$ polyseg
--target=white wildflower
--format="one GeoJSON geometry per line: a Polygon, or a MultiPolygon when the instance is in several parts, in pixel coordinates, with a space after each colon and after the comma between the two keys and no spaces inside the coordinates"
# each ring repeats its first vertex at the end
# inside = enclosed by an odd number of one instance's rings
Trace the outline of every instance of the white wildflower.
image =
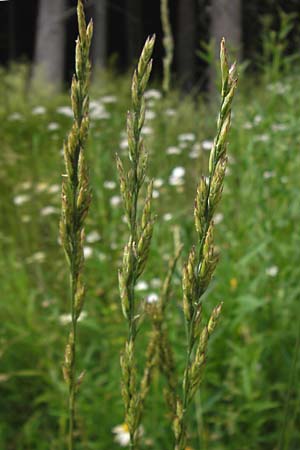
{"type": "Polygon", "coordinates": [[[59,209],[55,207],[50,205],[50,206],[43,207],[40,212],[41,216],[48,216],[50,215],[59,213],[59,209]]]}
{"type": "Polygon", "coordinates": [[[117,101],[117,97],[114,95],[107,95],[102,97],[101,97],[100,101],[105,104],[107,104],[116,103],[117,101]]]}
{"type": "Polygon", "coordinates": [[[266,269],[266,274],[271,277],[276,277],[279,271],[279,268],[275,265],[273,265],[266,269]]]}
{"type": "Polygon", "coordinates": [[[46,113],[46,108],[43,106],[37,106],[32,109],[32,114],[35,115],[42,115],[46,113]]]}
{"type": "Polygon", "coordinates": [[[181,154],[182,150],[180,148],[173,146],[171,146],[166,149],[166,153],[169,155],[177,155],[181,154]]]}
{"type": "Polygon", "coordinates": [[[150,89],[146,91],[144,96],[145,96],[146,99],[150,99],[159,100],[162,96],[161,92],[155,89],[150,89]]]}
{"type": "Polygon", "coordinates": [[[48,189],[48,192],[52,194],[60,192],[61,188],[60,185],[56,184],[51,185],[48,189]]]}
{"type": "Polygon", "coordinates": [[[56,110],[58,113],[67,117],[73,117],[73,112],[71,107],[67,106],[61,106],[56,109],[56,110]]]}
{"type": "Polygon", "coordinates": [[[29,201],[30,200],[30,196],[26,194],[21,194],[16,196],[15,196],[13,200],[14,204],[19,206],[20,205],[21,205],[29,201]]]}
{"type": "Polygon", "coordinates": [[[35,253],[26,259],[27,263],[31,264],[32,263],[40,263],[44,261],[46,257],[45,253],[40,251],[35,253]]]}
{"type": "Polygon", "coordinates": [[[146,110],[145,117],[146,120],[152,120],[156,117],[156,113],[154,111],[150,110],[146,110]]]}
{"type": "Polygon", "coordinates": [[[153,185],[155,188],[159,188],[163,186],[164,182],[164,180],[160,178],[158,178],[154,180],[153,185]]]}
{"type": "Polygon", "coordinates": [[[171,213],[165,213],[163,216],[163,220],[165,221],[169,221],[172,220],[173,216],[171,213]]]}
{"type": "Polygon", "coordinates": [[[115,207],[120,205],[121,203],[121,197],[117,195],[114,196],[113,195],[110,199],[110,202],[111,206],[115,207]]]}
{"type": "Polygon", "coordinates": [[[190,142],[194,142],[196,137],[194,133],[184,133],[179,135],[178,136],[178,140],[181,142],[185,142],[183,141],[190,142]]]}
{"type": "Polygon", "coordinates": [[[141,134],[144,135],[151,135],[153,133],[153,129],[152,128],[148,126],[144,126],[141,131],[141,134]]]}
{"type": "Polygon", "coordinates": [[[160,195],[159,191],[154,189],[152,195],[153,199],[155,199],[159,197],[160,195]]]}
{"type": "MultiPolygon", "coordinates": [[[[65,325],[66,325],[72,322],[72,318],[71,314],[62,314],[59,316],[59,320],[60,324],[65,325]]],[[[78,318],[78,321],[80,321],[84,320],[87,316],[87,312],[82,310],[78,318]]]]}
{"type": "Polygon", "coordinates": [[[148,283],[146,281],[142,280],[141,280],[137,282],[136,286],[136,290],[139,291],[143,291],[148,289],[149,287],[148,283]]]}
{"type": "Polygon", "coordinates": [[[149,294],[146,298],[146,303],[152,304],[153,303],[157,303],[159,299],[159,297],[157,293],[152,292],[152,293],[149,294]]]}
{"type": "Polygon", "coordinates": [[[269,179],[275,177],[276,173],[275,175],[275,171],[265,171],[263,174],[263,178],[265,179],[269,179]]]}
{"type": "Polygon", "coordinates": [[[128,426],[124,423],[125,424],[115,426],[112,430],[112,431],[115,435],[115,436],[114,440],[122,447],[127,447],[130,443],[130,435],[128,426]]]}
{"type": "Polygon", "coordinates": [[[222,213],[216,213],[214,217],[214,224],[216,224],[216,225],[222,222],[224,217],[222,213]]]}
{"type": "Polygon", "coordinates": [[[12,113],[8,118],[9,121],[19,121],[23,120],[23,116],[18,112],[14,112],[16,113],[12,113]]]}
{"type": "Polygon", "coordinates": [[[101,237],[97,230],[93,230],[95,231],[92,231],[86,235],[86,242],[89,243],[94,243],[100,240],[101,238],[101,237]]]}
{"type": "Polygon", "coordinates": [[[54,131],[59,129],[60,127],[60,125],[56,122],[51,122],[47,125],[49,126],[47,127],[49,131],[54,131]]]}
{"type": "Polygon", "coordinates": [[[92,247],[88,246],[84,246],[83,251],[85,260],[86,259],[92,258],[91,257],[93,253],[93,251],[92,247]]]}
{"type": "Polygon", "coordinates": [[[203,141],[202,141],[201,145],[203,149],[203,150],[210,151],[213,145],[213,141],[209,140],[205,140],[203,141]]]}
{"type": "Polygon", "coordinates": [[[116,182],[112,180],[106,180],[108,181],[104,181],[103,185],[105,189],[112,190],[114,190],[116,187],[116,182]]]}

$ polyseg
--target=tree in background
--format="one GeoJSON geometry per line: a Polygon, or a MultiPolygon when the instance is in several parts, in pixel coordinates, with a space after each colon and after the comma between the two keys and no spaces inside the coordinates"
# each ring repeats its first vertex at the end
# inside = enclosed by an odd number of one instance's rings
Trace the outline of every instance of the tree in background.
{"type": "Polygon", "coordinates": [[[34,62],[34,79],[41,73],[48,83],[52,85],[54,89],[58,90],[63,82],[65,63],[65,24],[63,18],[66,6],[66,0],[40,0],[39,3],[35,49],[34,62]]]}
{"type": "Polygon", "coordinates": [[[94,11],[93,15],[94,25],[94,33],[92,54],[93,58],[93,63],[94,67],[102,69],[106,67],[107,42],[107,0],[97,0],[94,5],[94,11]]]}
{"type": "MultiPolygon", "coordinates": [[[[236,59],[240,59],[242,55],[242,22],[241,18],[242,14],[242,0],[211,0],[211,19],[210,36],[213,41],[214,46],[215,60],[217,61],[219,57],[219,47],[221,39],[225,37],[229,49],[234,54],[236,59]]],[[[211,64],[210,73],[209,89],[211,94],[216,93],[216,88],[215,84],[216,76],[215,64],[211,64]]]]}
{"type": "Polygon", "coordinates": [[[126,29],[127,51],[127,60],[129,64],[133,64],[139,55],[140,50],[142,46],[143,38],[142,10],[142,0],[126,0],[126,29]]]}
{"type": "Polygon", "coordinates": [[[185,90],[189,90],[194,86],[195,72],[195,55],[196,33],[196,5],[195,0],[179,0],[178,7],[178,21],[177,44],[177,63],[179,80],[185,90]]]}

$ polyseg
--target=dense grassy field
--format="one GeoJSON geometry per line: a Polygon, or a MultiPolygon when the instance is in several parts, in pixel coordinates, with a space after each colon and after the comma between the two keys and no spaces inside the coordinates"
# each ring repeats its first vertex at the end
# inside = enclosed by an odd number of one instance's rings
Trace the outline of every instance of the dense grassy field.
{"type": "MultiPolygon", "coordinates": [[[[248,80],[242,74],[235,104],[229,150],[229,165],[222,202],[216,217],[216,240],[222,256],[212,286],[205,299],[205,311],[209,312],[218,301],[225,301],[222,318],[210,344],[205,378],[191,414],[190,438],[194,450],[298,450],[300,446],[299,336],[300,322],[300,229],[300,80],[294,75],[271,82],[248,80]]],[[[68,95],[50,97],[42,90],[30,94],[19,69],[7,74],[2,72],[0,115],[0,188],[1,196],[0,241],[1,250],[0,267],[1,292],[0,313],[0,450],[60,450],[64,448],[67,420],[67,391],[61,371],[69,319],[68,272],[58,238],[61,175],[63,171],[62,144],[71,123],[68,95]]],[[[86,232],[86,277],[88,288],[85,310],[79,328],[79,366],[87,371],[78,400],[78,449],[119,449],[111,429],[123,421],[123,407],[120,392],[119,356],[127,332],[119,301],[117,272],[127,234],[118,188],[114,153],[126,154],[125,122],[130,100],[129,77],[118,78],[102,74],[97,77],[92,89],[91,117],[92,121],[88,150],[93,199],[86,232]]],[[[158,294],[176,238],[184,243],[184,252],[174,279],[172,303],[168,313],[169,328],[179,374],[184,366],[185,333],[181,303],[181,267],[193,239],[193,202],[197,180],[207,167],[207,156],[215,131],[216,109],[194,96],[183,98],[175,92],[164,100],[158,90],[150,89],[147,94],[148,111],[144,135],[151,155],[150,174],[155,180],[154,209],[158,216],[146,275],[139,284],[141,301],[153,292],[158,294]]],[[[149,396],[144,424],[145,448],[172,450],[172,437],[162,393],[164,379],[157,373],[149,396]]],[[[150,327],[146,320],[138,339],[138,349],[142,363],[150,327]]]]}

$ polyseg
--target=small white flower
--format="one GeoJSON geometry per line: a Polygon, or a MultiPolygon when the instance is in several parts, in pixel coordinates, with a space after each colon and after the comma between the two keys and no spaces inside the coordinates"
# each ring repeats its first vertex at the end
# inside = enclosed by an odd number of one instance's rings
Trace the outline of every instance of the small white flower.
{"type": "Polygon", "coordinates": [[[276,277],[279,271],[279,269],[275,264],[274,266],[270,266],[270,267],[266,269],[266,274],[271,277],[276,277]]]}
{"type": "Polygon", "coordinates": [[[8,118],[9,121],[18,121],[23,120],[23,116],[18,112],[14,112],[16,113],[12,113],[8,118]]]}
{"type": "Polygon", "coordinates": [[[165,213],[163,216],[163,220],[165,221],[169,221],[172,220],[173,216],[171,213],[165,213]]]}
{"type": "Polygon", "coordinates": [[[41,216],[48,216],[50,215],[59,213],[59,209],[53,206],[47,206],[43,208],[42,208],[40,212],[41,216]]]}
{"type": "Polygon", "coordinates": [[[210,151],[213,145],[213,141],[209,140],[204,140],[204,142],[203,140],[201,144],[203,149],[203,150],[210,151]]]}
{"type": "Polygon", "coordinates": [[[159,191],[154,189],[152,195],[153,199],[155,199],[159,197],[160,195],[159,191]]]}
{"type": "Polygon", "coordinates": [[[73,112],[71,107],[67,106],[61,106],[56,109],[56,110],[58,113],[67,117],[73,117],[73,112]]]}
{"type": "Polygon", "coordinates": [[[156,113],[154,111],[150,110],[146,110],[145,117],[146,120],[152,120],[156,117],[156,113]]]}
{"type": "Polygon", "coordinates": [[[130,443],[130,435],[129,430],[127,424],[123,423],[125,424],[115,426],[112,430],[112,431],[115,435],[115,436],[114,440],[122,447],[127,447],[130,443]]]}
{"type": "Polygon", "coordinates": [[[158,178],[154,180],[153,185],[155,188],[159,188],[163,186],[164,182],[164,180],[160,178],[158,178]]]}
{"type": "Polygon", "coordinates": [[[42,115],[46,113],[46,108],[43,106],[37,106],[32,109],[32,114],[35,115],[42,115]]]}
{"type": "Polygon", "coordinates": [[[128,140],[125,136],[120,142],[120,148],[124,150],[128,148],[128,140]]]}
{"type": "Polygon", "coordinates": [[[159,299],[159,297],[157,293],[152,292],[152,293],[149,294],[146,298],[146,302],[150,304],[155,303],[157,303],[159,299]]]}
{"type": "Polygon", "coordinates": [[[27,263],[31,264],[32,263],[40,263],[44,261],[46,257],[45,253],[40,251],[35,253],[26,259],[27,263]]]}
{"type": "Polygon", "coordinates": [[[141,131],[141,134],[144,135],[151,135],[153,133],[153,129],[152,128],[148,126],[144,126],[141,131]]]}
{"type": "MultiPolygon", "coordinates": [[[[59,320],[60,324],[65,325],[71,323],[72,319],[72,318],[71,314],[62,314],[59,316],[59,320]]],[[[80,321],[84,320],[87,316],[87,312],[82,310],[78,318],[78,321],[80,321]]]]}
{"type": "Polygon", "coordinates": [[[84,246],[83,250],[84,254],[84,258],[87,259],[91,258],[92,254],[93,254],[93,250],[92,247],[88,246],[84,246]]]}
{"type": "Polygon", "coordinates": [[[155,89],[150,89],[146,91],[144,96],[145,96],[146,99],[152,99],[159,100],[162,96],[161,92],[155,89]]]}
{"type": "Polygon", "coordinates": [[[92,231],[86,235],[86,242],[90,243],[94,243],[100,240],[101,238],[101,237],[97,230],[93,230],[95,231],[92,231]]]}
{"type": "Polygon", "coordinates": [[[60,185],[56,184],[54,184],[50,186],[48,190],[48,192],[52,194],[60,192],[61,188],[60,185]]]}
{"type": "Polygon", "coordinates": [[[179,135],[178,136],[178,140],[181,142],[191,142],[195,141],[196,136],[195,135],[194,133],[184,133],[179,135]]]}
{"type": "Polygon", "coordinates": [[[101,97],[100,101],[105,104],[107,104],[116,103],[117,101],[117,97],[113,95],[107,95],[102,97],[101,97]]]}
{"type": "Polygon", "coordinates": [[[111,206],[115,207],[120,205],[121,203],[121,197],[117,195],[114,196],[113,195],[110,199],[110,202],[111,206]]]}
{"type": "Polygon", "coordinates": [[[222,213],[219,213],[215,214],[214,218],[214,222],[216,225],[222,222],[224,217],[222,213]]]}
{"type": "Polygon", "coordinates": [[[263,174],[263,178],[265,179],[269,179],[275,177],[275,175],[276,175],[274,171],[265,171],[263,174]]]}
{"type": "Polygon", "coordinates": [[[114,190],[116,187],[116,182],[112,180],[106,180],[108,181],[104,181],[103,185],[105,189],[112,190],[114,190]]]}
{"type": "Polygon", "coordinates": [[[30,196],[26,194],[22,194],[15,196],[13,200],[14,204],[19,206],[20,205],[24,204],[24,203],[29,201],[30,200],[30,196]]]}
{"type": "Polygon", "coordinates": [[[139,291],[143,291],[148,289],[149,287],[147,282],[143,280],[141,280],[137,282],[136,286],[136,290],[139,291]]]}
{"type": "Polygon", "coordinates": [[[262,116],[260,115],[256,115],[254,118],[254,124],[256,124],[256,125],[262,122],[262,116]]]}
{"type": "Polygon", "coordinates": [[[49,126],[47,127],[49,131],[54,131],[59,129],[60,127],[60,125],[56,122],[51,122],[47,125],[49,126]]]}
{"type": "Polygon", "coordinates": [[[180,178],[184,176],[185,174],[185,169],[186,168],[178,166],[180,167],[175,167],[172,172],[171,176],[173,177],[180,178]]]}
{"type": "Polygon", "coordinates": [[[166,153],[169,155],[177,155],[181,154],[182,150],[180,148],[173,146],[171,146],[166,149],[166,153]]]}

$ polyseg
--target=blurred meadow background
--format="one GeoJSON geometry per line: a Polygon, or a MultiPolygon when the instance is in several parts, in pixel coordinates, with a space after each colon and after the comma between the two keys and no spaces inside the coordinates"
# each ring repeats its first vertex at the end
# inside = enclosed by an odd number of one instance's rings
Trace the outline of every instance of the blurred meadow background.
{"type": "MultiPolygon", "coordinates": [[[[207,172],[207,158],[215,134],[217,107],[214,43],[220,36],[216,33],[202,39],[206,25],[201,13],[209,15],[212,32],[217,21],[219,32],[237,31],[226,39],[239,58],[239,87],[234,103],[229,145],[229,163],[223,197],[216,216],[216,241],[222,256],[212,284],[205,297],[204,310],[209,311],[222,299],[224,306],[220,323],[210,343],[204,380],[190,414],[190,441],[194,450],[300,450],[300,391],[299,387],[300,353],[300,177],[300,153],[299,2],[251,2],[251,7],[235,0],[235,13],[226,14],[225,1],[206,2],[170,2],[171,22],[175,29],[175,58],[171,91],[163,96],[161,85],[161,64],[162,50],[159,8],[153,8],[154,29],[136,4],[111,3],[117,8],[123,8],[124,18],[135,17],[137,41],[131,36],[133,32],[120,28],[119,47],[113,37],[113,16],[121,24],[121,13],[99,1],[107,11],[104,52],[95,66],[91,89],[91,127],[87,150],[93,199],[87,222],[85,244],[87,295],[79,326],[78,366],[87,372],[78,400],[78,449],[103,450],[120,448],[120,441],[112,429],[123,422],[123,405],[120,393],[119,357],[127,332],[120,305],[117,274],[128,232],[124,220],[115,164],[115,153],[127,155],[126,113],[130,105],[130,82],[132,68],[149,30],[158,33],[158,48],[154,56],[154,73],[147,94],[146,124],[143,131],[150,154],[150,176],[154,178],[154,210],[158,217],[146,271],[138,286],[140,302],[158,296],[176,240],[184,243],[184,251],[174,278],[171,304],[168,310],[168,323],[178,371],[182,373],[184,365],[185,332],[182,312],[181,268],[193,239],[193,203],[198,177],[207,172]],[[192,44],[183,40],[190,27],[194,30],[192,44]],[[126,60],[122,53],[125,41],[131,49],[126,60]],[[180,23],[175,14],[183,14],[187,23],[180,23]],[[188,54],[184,65],[179,53],[188,54]]],[[[33,75],[32,47],[27,54],[14,26],[20,21],[21,7],[16,0],[0,4],[1,22],[11,17],[1,32],[2,66],[0,70],[0,249],[0,450],[63,450],[67,423],[67,392],[61,369],[70,320],[68,272],[58,236],[60,209],[61,175],[64,171],[62,152],[63,142],[72,122],[68,84],[73,68],[73,40],[66,46],[64,68],[53,86],[33,75]]],[[[147,402],[144,422],[144,448],[166,450],[172,449],[172,433],[162,392],[164,381],[157,371],[147,402]]],[[[146,319],[138,339],[138,355],[143,364],[150,326],[146,319]]],[[[28,8],[40,23],[36,4],[28,8]]],[[[93,3],[87,11],[96,17],[97,9],[93,3]]],[[[67,25],[68,34],[72,34],[72,24],[67,25]]]]}

